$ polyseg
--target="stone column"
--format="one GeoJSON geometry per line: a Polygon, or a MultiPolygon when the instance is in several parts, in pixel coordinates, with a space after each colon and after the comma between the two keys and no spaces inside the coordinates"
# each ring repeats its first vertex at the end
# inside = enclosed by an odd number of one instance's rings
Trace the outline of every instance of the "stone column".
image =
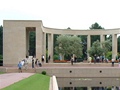
{"type": "Polygon", "coordinates": [[[116,59],[117,53],[117,34],[112,34],[112,58],[115,59],[116,59]]]}
{"type": "Polygon", "coordinates": [[[43,39],[44,37],[43,41],[44,39],[43,44],[44,42],[43,47],[43,51],[44,55],[43,53],[44,57],[45,64],[46,62],[46,33],[44,32],[43,36],[44,34],[43,39]]]}
{"type": "Polygon", "coordinates": [[[26,30],[26,55],[29,56],[29,31],[26,30]]]}
{"type": "MultiPolygon", "coordinates": [[[[91,36],[89,34],[87,37],[87,53],[88,51],[89,49],[90,51],[91,43],[91,36]]],[[[89,56],[89,53],[86,54],[89,56]]]]}
{"type": "Polygon", "coordinates": [[[105,35],[100,35],[100,36],[101,48],[102,46],[102,42],[105,41],[105,35]]]}
{"type": "Polygon", "coordinates": [[[92,90],[90,86],[89,87],[88,85],[87,90],[92,90]]]}
{"type": "MultiPolygon", "coordinates": [[[[51,57],[50,52],[50,34],[46,34],[48,35],[48,55],[47,58],[50,54],[50,57],[51,57]]],[[[51,58],[50,58],[50,59],[51,62],[51,58]]]]}
{"type": "Polygon", "coordinates": [[[50,62],[53,62],[53,34],[48,34],[48,57],[50,54],[50,62]]]}
{"type": "Polygon", "coordinates": [[[51,34],[51,59],[53,63],[53,46],[54,48],[53,41],[53,34],[51,34]]]}
{"type": "Polygon", "coordinates": [[[43,52],[43,41],[42,43],[43,39],[43,33],[41,27],[37,27],[36,30],[36,59],[37,57],[39,61],[40,60],[41,63],[41,60],[43,52]]]}

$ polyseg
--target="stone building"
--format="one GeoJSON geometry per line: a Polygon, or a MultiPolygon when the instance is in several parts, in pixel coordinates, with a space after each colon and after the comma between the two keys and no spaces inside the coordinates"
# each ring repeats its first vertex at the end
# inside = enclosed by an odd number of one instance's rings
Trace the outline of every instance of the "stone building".
{"type": "Polygon", "coordinates": [[[117,35],[120,34],[120,29],[114,29],[96,30],[78,30],[60,29],[50,28],[44,27],[42,21],[40,20],[4,20],[3,23],[3,57],[3,64],[4,66],[11,65],[15,65],[19,62],[18,61],[26,57],[27,56],[29,56],[29,32],[31,31],[35,31],[36,35],[36,51],[35,49],[36,55],[35,55],[40,61],[42,57],[43,54],[46,59],[46,43],[48,43],[48,55],[52,56],[51,57],[51,61],[53,61],[53,35],[56,34],[63,34],[80,35],[87,35],[87,48],[88,50],[91,46],[90,47],[91,39],[90,35],[100,35],[100,40],[101,42],[105,40],[105,35],[112,35],[112,57],[115,58],[117,54],[117,35]],[[48,42],[46,42],[46,34],[48,34],[48,42]]]}

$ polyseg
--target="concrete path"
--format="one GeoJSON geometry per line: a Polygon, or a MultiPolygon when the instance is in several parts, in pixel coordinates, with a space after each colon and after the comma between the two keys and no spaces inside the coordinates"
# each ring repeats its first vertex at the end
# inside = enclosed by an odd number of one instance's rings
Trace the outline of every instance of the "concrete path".
{"type": "Polygon", "coordinates": [[[0,74],[0,89],[1,89],[14,83],[26,78],[34,74],[35,73],[8,73],[4,74],[0,74]]]}

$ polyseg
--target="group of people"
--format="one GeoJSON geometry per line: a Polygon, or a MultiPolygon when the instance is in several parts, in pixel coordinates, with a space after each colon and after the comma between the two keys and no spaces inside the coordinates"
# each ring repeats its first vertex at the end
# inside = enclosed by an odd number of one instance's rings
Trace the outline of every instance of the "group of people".
{"type": "Polygon", "coordinates": [[[38,67],[42,67],[42,66],[41,62],[37,59],[35,61],[32,57],[32,68],[36,67],[34,66],[38,67]]]}
{"type": "MultiPolygon", "coordinates": [[[[101,62],[107,62],[108,64],[109,60],[106,58],[103,57],[105,56],[98,56],[94,55],[93,59],[95,64],[97,61],[98,63],[101,62]]],[[[115,59],[111,59],[112,67],[114,67],[115,59]]],[[[91,63],[92,61],[92,57],[89,56],[88,58],[88,62],[91,63]]],[[[119,65],[120,68],[120,57],[117,59],[116,60],[118,61],[119,65]]]]}
{"type": "Polygon", "coordinates": [[[42,60],[41,58],[43,64],[44,62],[49,63],[51,58],[50,55],[48,57],[45,62],[45,58],[43,54],[42,56],[42,60]]]}
{"type": "Polygon", "coordinates": [[[99,54],[97,57],[96,53],[93,57],[93,58],[90,56],[88,58],[88,62],[91,63],[93,59],[93,61],[94,63],[98,63],[103,62],[101,63],[105,62],[108,63],[110,61],[108,59],[103,56],[99,56],[99,54]]]}
{"type": "MultiPolygon", "coordinates": [[[[26,58],[24,59],[20,61],[19,60],[18,66],[19,72],[22,72],[22,70],[24,67],[26,71],[28,68],[28,58],[26,58]]],[[[32,58],[31,62],[32,61],[31,65],[32,63],[32,68],[38,67],[42,67],[42,65],[40,61],[38,59],[32,58]]]]}
{"type": "Polygon", "coordinates": [[[28,63],[27,59],[28,58],[24,59],[21,61],[19,61],[18,66],[19,72],[22,72],[22,68],[24,67],[26,71],[28,68],[28,63]]]}

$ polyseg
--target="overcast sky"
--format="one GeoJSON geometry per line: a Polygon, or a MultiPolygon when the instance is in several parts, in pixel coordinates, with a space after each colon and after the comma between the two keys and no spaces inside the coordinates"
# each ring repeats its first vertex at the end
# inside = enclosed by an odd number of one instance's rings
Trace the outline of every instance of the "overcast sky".
{"type": "Polygon", "coordinates": [[[69,27],[73,29],[89,29],[89,28],[92,24],[96,22],[100,25],[106,29],[120,28],[120,0],[0,0],[0,25],[3,25],[3,20],[42,20],[44,26],[46,27],[57,28],[61,28],[63,29],[69,27]]]}

